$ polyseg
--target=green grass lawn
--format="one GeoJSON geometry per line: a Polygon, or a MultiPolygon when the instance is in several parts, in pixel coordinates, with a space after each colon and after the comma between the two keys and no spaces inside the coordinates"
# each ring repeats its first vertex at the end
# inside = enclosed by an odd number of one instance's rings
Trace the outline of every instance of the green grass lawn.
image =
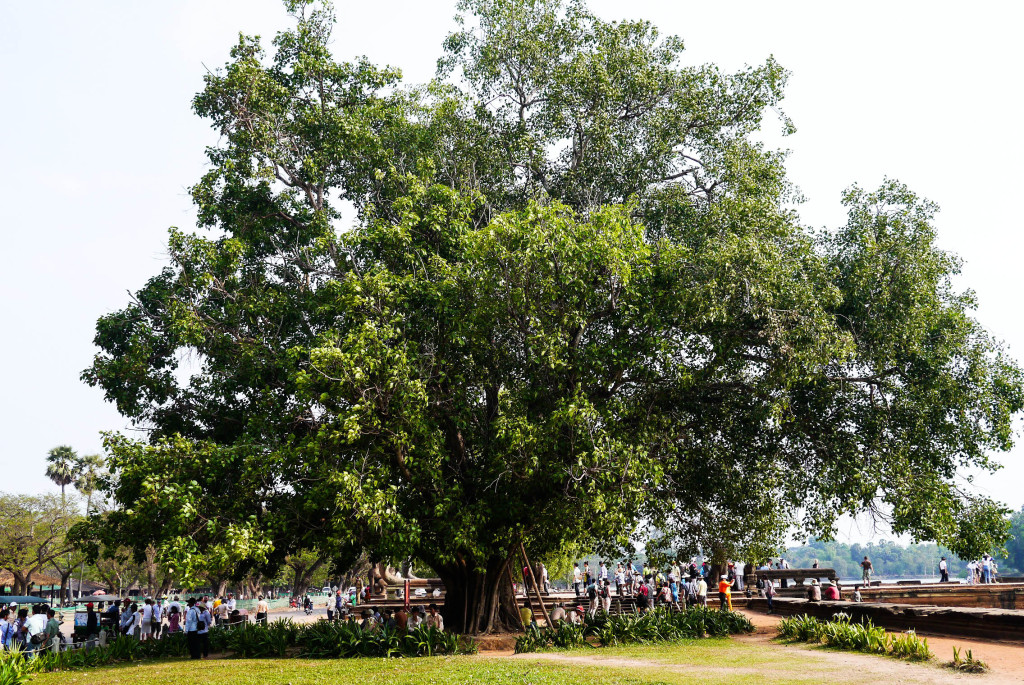
{"type": "MultiPolygon", "coordinates": [[[[349,683],[392,685],[471,685],[475,683],[511,683],[537,685],[613,685],[690,685],[695,682],[762,685],[767,679],[774,683],[855,683],[862,685],[866,674],[839,667],[825,654],[804,648],[726,639],[701,640],[672,644],[551,652],[513,657],[480,655],[408,659],[307,660],[303,659],[213,659],[197,664],[184,659],[163,660],[80,671],[35,675],[32,685],[163,685],[186,678],[217,685],[303,685],[349,683]]],[[[883,669],[888,660],[878,659],[883,669]]],[[[904,678],[913,674],[902,672],[904,678]]]]}

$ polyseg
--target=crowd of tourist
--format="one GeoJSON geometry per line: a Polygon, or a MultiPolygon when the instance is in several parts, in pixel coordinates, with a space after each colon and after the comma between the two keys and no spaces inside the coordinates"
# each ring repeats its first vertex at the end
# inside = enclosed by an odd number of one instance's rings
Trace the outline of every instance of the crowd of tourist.
{"type": "Polygon", "coordinates": [[[997,582],[998,567],[994,558],[988,554],[984,554],[980,560],[969,561],[966,566],[968,584],[984,584],[997,582]]]}
{"type": "Polygon", "coordinates": [[[48,647],[55,640],[60,639],[60,623],[54,610],[42,604],[34,604],[31,609],[25,607],[19,608],[14,604],[0,608],[0,649],[18,649],[28,653],[48,647]]]}

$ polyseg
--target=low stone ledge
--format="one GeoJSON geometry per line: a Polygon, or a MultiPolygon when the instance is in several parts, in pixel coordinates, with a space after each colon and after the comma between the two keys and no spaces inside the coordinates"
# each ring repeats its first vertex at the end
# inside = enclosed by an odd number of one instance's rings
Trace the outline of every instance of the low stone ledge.
{"type": "MultiPolygon", "coordinates": [[[[822,619],[829,619],[837,612],[845,612],[855,620],[870,620],[876,625],[891,629],[904,631],[913,629],[918,632],[946,636],[968,637],[1024,643],[1024,610],[1014,610],[961,607],[948,607],[882,603],[834,601],[811,602],[805,599],[775,598],[774,603],[775,614],[788,616],[806,614],[822,619]]],[[[763,598],[753,598],[746,603],[751,610],[767,612],[767,601],[763,598]]]]}

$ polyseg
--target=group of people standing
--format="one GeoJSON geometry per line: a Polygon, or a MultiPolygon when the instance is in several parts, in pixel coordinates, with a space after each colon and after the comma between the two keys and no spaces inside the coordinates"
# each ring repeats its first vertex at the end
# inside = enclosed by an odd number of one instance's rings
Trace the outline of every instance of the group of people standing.
{"type": "Polygon", "coordinates": [[[996,580],[998,569],[995,559],[990,554],[984,554],[980,560],[969,561],[966,566],[968,584],[985,584],[997,582],[996,580]]]}
{"type": "Polygon", "coordinates": [[[25,607],[19,608],[15,603],[0,609],[0,650],[9,650],[14,649],[29,652],[46,649],[56,640],[61,640],[60,623],[53,609],[43,604],[34,604],[31,609],[25,607]]]}
{"type": "MultiPolygon", "coordinates": [[[[644,611],[660,605],[670,605],[678,608],[682,605],[706,605],[708,586],[705,578],[709,571],[709,564],[674,562],[666,570],[643,565],[635,565],[630,561],[618,563],[614,571],[610,571],[608,562],[602,560],[595,571],[591,569],[589,562],[583,561],[582,568],[579,562],[575,563],[572,571],[571,584],[577,597],[581,599],[585,596],[589,602],[589,614],[594,615],[598,610],[610,611],[612,596],[612,580],[615,585],[615,594],[621,598],[630,597],[635,598],[638,611],[644,611]]],[[[583,613],[582,605],[567,608],[559,606],[570,621],[573,615],[583,613]]],[[[732,576],[729,580],[730,584],[736,582],[735,571],[733,566],[732,576]]]]}

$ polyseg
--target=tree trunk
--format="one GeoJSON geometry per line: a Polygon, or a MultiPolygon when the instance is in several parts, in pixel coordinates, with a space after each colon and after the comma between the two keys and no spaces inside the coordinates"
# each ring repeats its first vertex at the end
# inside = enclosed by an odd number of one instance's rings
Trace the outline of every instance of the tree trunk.
{"type": "Polygon", "coordinates": [[[27,587],[30,576],[27,577],[23,574],[17,571],[12,570],[13,581],[12,594],[15,595],[19,595],[23,596],[27,594],[26,586],[27,587]]]}
{"type": "MultiPolygon", "coordinates": [[[[73,573],[73,568],[70,568],[65,571],[63,570],[59,571],[60,577],[60,594],[61,602],[63,603],[67,601],[68,586],[68,582],[73,573]]],[[[81,595],[81,583],[79,586],[79,595],[81,595]]]]}
{"type": "Polygon", "coordinates": [[[489,559],[482,570],[475,569],[473,564],[460,559],[457,563],[442,564],[431,563],[445,585],[445,600],[443,610],[445,628],[450,631],[467,634],[514,631],[518,629],[517,620],[518,608],[508,583],[507,570],[510,562],[508,558],[489,559]]]}

